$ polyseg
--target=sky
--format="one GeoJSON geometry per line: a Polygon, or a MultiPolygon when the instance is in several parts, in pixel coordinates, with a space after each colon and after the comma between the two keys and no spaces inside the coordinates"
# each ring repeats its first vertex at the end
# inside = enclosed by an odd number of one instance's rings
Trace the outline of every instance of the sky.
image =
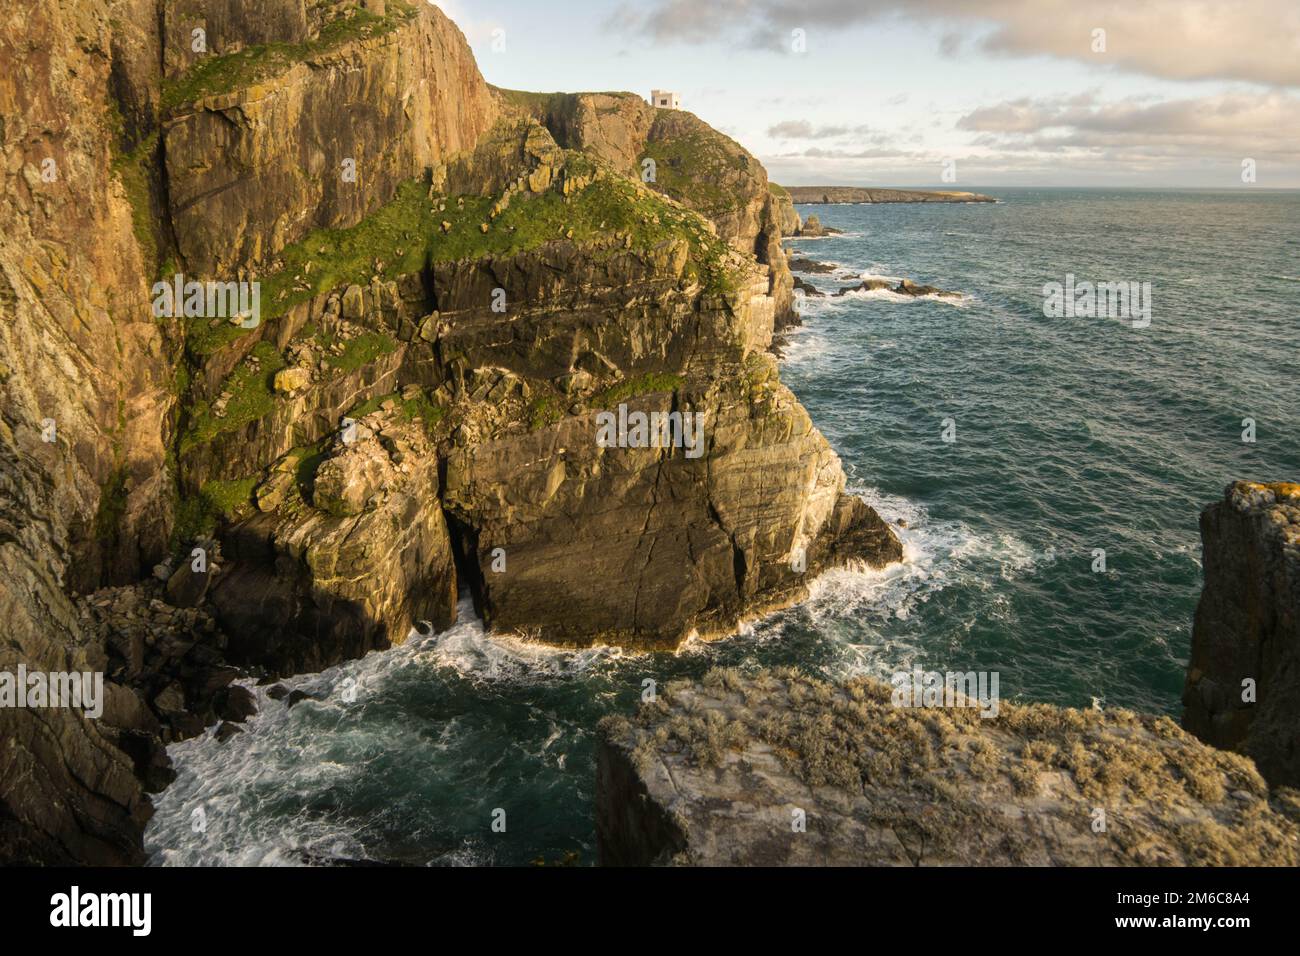
{"type": "Polygon", "coordinates": [[[466,34],[487,82],[506,88],[540,91],[628,90],[648,97],[652,87],[676,91],[687,109],[740,142],[763,162],[773,180],[788,185],[938,186],[953,188],[986,186],[1300,188],[1300,0],[1126,0],[633,0],[566,0],[560,5],[527,0],[443,0],[438,4],[466,34]]]}

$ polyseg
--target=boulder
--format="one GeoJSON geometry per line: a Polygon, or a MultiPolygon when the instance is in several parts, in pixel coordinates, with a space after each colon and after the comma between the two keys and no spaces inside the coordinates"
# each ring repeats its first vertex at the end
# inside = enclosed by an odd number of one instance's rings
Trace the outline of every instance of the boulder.
{"type": "Polygon", "coordinates": [[[311,383],[311,373],[309,369],[297,366],[293,366],[276,372],[273,381],[273,387],[276,392],[291,394],[304,388],[311,383]]]}

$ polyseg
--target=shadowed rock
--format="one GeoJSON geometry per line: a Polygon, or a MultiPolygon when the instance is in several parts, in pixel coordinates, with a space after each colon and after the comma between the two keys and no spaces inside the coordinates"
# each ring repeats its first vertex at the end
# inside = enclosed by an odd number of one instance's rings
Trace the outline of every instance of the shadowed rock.
{"type": "Polygon", "coordinates": [[[1202,511],[1204,587],[1195,618],[1184,698],[1183,726],[1207,742],[1252,756],[1263,775],[1274,785],[1300,786],[1300,483],[1268,483],[1240,482],[1228,486],[1223,499],[1202,511]]]}

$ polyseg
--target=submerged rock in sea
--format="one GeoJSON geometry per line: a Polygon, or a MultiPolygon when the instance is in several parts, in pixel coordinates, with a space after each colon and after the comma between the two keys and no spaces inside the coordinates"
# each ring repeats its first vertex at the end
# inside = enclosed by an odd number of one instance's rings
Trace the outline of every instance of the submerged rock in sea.
{"type": "Polygon", "coordinates": [[[837,267],[831,264],[800,257],[793,257],[788,260],[788,266],[792,271],[816,274],[829,274],[834,272],[837,267]]]}
{"type": "Polygon", "coordinates": [[[994,718],[983,718],[979,707],[895,707],[890,686],[867,678],[834,685],[786,669],[743,676],[733,669],[716,669],[699,681],[673,683],[632,718],[612,717],[601,723],[595,819],[602,863],[617,865],[1295,865],[1300,859],[1300,801],[1295,791],[1270,792],[1249,759],[1203,745],[1167,717],[1001,703],[994,718]]]}
{"type": "Polygon", "coordinates": [[[809,297],[823,297],[825,294],[815,286],[808,282],[796,276],[794,279],[794,290],[802,292],[809,297]]]}
{"type": "Polygon", "coordinates": [[[1252,756],[1265,778],[1275,785],[1300,786],[1300,484],[1283,482],[1268,484],[1239,481],[1227,487],[1223,500],[1207,507],[1201,516],[1205,586],[1196,612],[1184,698],[1183,727],[1207,742],[1252,756]]]}
{"type": "Polygon", "coordinates": [[[853,286],[843,287],[834,293],[835,297],[842,296],[852,292],[886,290],[897,294],[915,297],[920,297],[932,295],[947,298],[960,298],[960,293],[940,289],[934,286],[918,284],[906,278],[902,279],[896,284],[891,284],[890,280],[874,277],[870,277],[853,286]]]}

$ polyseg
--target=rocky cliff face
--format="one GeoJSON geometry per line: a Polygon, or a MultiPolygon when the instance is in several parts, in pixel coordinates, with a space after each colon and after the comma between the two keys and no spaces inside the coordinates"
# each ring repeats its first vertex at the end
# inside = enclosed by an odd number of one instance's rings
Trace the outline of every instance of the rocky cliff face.
{"type": "Polygon", "coordinates": [[[769,183],[765,169],[742,147],[686,111],[656,109],[634,94],[597,93],[540,95],[501,91],[506,110],[544,122],[563,146],[588,152],[606,159],[618,170],[641,178],[652,188],[703,214],[714,224],[719,236],[766,268],[777,330],[798,322],[793,305],[793,284],[780,238],[795,232],[786,229],[790,216],[799,219],[782,188],[769,183]]]}
{"type": "Polygon", "coordinates": [[[1266,779],[1274,785],[1300,786],[1300,484],[1236,482],[1226,490],[1224,500],[1206,508],[1201,517],[1205,585],[1195,619],[1184,701],[1183,727],[1214,746],[1236,750],[1253,758],[1266,779]]]}
{"type": "Polygon", "coordinates": [[[253,14],[232,0],[110,0],[43,5],[25,0],[0,30],[6,61],[24,65],[0,81],[6,203],[0,212],[0,416],[0,607],[10,623],[3,668],[106,671],[110,706],[99,723],[71,711],[2,710],[0,858],[52,862],[138,862],[147,798],[169,776],[161,744],[246,715],[248,701],[230,683],[243,667],[270,674],[318,668],[454,620],[457,591],[467,586],[490,626],[556,641],[668,646],[798,599],[819,569],[853,560],[877,565],[901,557],[897,538],[864,503],[846,495],[838,459],[778,377],[769,351],[774,329],[793,317],[777,209],[761,165],[690,114],[655,112],[630,95],[519,95],[486,87],[457,28],[428,3],[274,0],[253,14]],[[260,283],[259,318],[152,312],[152,282],[179,272],[192,279],[260,283]],[[636,412],[657,413],[664,431],[637,431],[636,412]]]}
{"type": "Polygon", "coordinates": [[[162,133],[169,211],[181,267],[204,276],[274,267],[278,251],[312,229],[350,227],[391,197],[398,184],[474,144],[495,119],[495,104],[460,33],[436,7],[393,1],[382,15],[336,3],[311,7],[318,16],[301,18],[303,3],[269,4],[274,15],[239,42],[251,17],[230,3],[163,5],[170,49],[188,49],[169,34],[190,32],[201,19],[198,8],[210,6],[216,19],[216,47],[200,57],[182,56],[164,79],[162,133]],[[319,20],[330,13],[337,17],[322,25],[319,20]]]}
{"type": "Polygon", "coordinates": [[[597,828],[602,863],[619,865],[1294,865],[1300,857],[1300,795],[1290,789],[1273,794],[1248,759],[1203,745],[1166,718],[1003,703],[992,720],[967,707],[917,708],[894,706],[889,686],[869,680],[835,686],[788,671],[746,676],[718,669],[698,683],[676,683],[631,718],[607,718],[602,727],[596,798],[597,828]]]}
{"type": "MultiPolygon", "coordinates": [[[[0,610],[7,626],[0,648],[0,671],[93,670],[98,656],[82,633],[68,593],[107,581],[133,580],[165,551],[171,516],[170,480],[165,465],[173,363],[166,324],[152,319],[147,304],[146,264],[133,233],[133,210],[116,165],[112,96],[115,56],[107,3],[32,3],[12,4],[0,27],[0,55],[10,68],[0,78],[0,150],[4,201],[0,205],[0,610]]],[[[149,812],[128,755],[116,746],[125,700],[97,723],[66,709],[0,711],[0,858],[48,862],[140,860],[138,832],[149,812]]]]}

